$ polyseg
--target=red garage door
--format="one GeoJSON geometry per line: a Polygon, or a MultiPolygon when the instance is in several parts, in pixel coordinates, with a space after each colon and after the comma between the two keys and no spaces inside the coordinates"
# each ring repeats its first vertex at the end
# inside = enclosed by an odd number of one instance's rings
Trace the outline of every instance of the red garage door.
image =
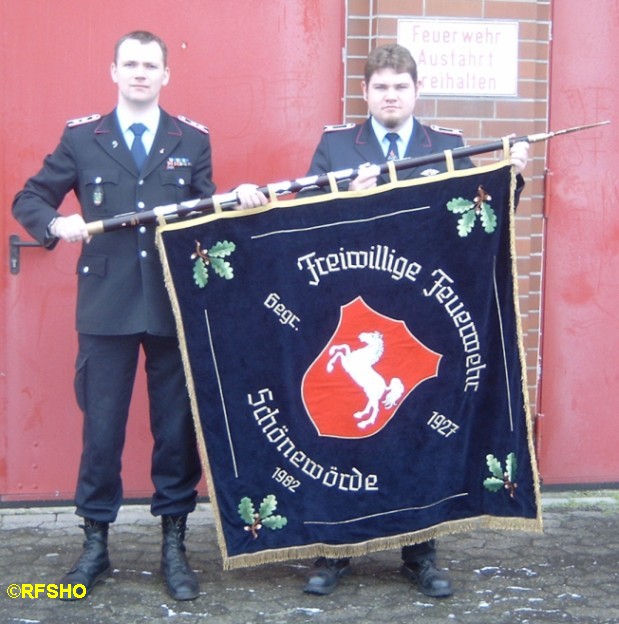
{"type": "MultiPolygon", "coordinates": [[[[0,71],[3,86],[0,98],[0,190],[3,209],[0,213],[1,257],[5,263],[0,279],[0,501],[65,499],[73,496],[81,443],[81,416],[73,398],[75,269],[76,249],[64,243],[51,253],[38,248],[12,247],[18,254],[9,273],[9,235],[28,238],[8,211],[15,193],[40,166],[43,157],[55,147],[66,120],[96,112],[107,113],[115,106],[116,89],[108,74],[116,38],[134,29],[150,29],[163,37],[170,49],[171,82],[162,95],[162,105],[172,113],[185,115],[211,127],[215,179],[221,193],[246,180],[262,184],[304,175],[324,124],[341,121],[343,20],[344,0],[298,0],[294,2],[257,2],[253,0],[186,0],[180,4],[162,0],[118,0],[78,3],[71,0],[1,0],[2,48],[0,71]]],[[[151,443],[143,382],[141,378],[132,408],[124,467],[125,492],[130,497],[150,496],[150,461],[151,443]]],[[[71,198],[62,209],[68,213],[77,207],[71,198]]]]}

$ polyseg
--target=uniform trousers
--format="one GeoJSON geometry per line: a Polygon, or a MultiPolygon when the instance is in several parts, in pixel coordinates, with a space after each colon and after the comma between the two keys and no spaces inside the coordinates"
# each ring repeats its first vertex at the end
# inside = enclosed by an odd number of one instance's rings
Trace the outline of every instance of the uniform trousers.
{"type": "Polygon", "coordinates": [[[150,427],[154,442],[151,465],[151,476],[155,490],[151,502],[151,512],[155,515],[186,515],[195,509],[197,493],[196,488],[201,476],[201,469],[180,351],[177,338],[157,336],[145,333],[132,335],[102,336],[80,333],[75,380],[75,390],[78,404],[83,413],[83,446],[76,492],[76,515],[102,522],[114,522],[123,498],[121,463],[129,409],[141,347],[144,351],[150,416],[150,427]]]}
{"type": "Polygon", "coordinates": [[[404,562],[409,563],[418,563],[424,560],[430,560],[434,562],[436,559],[436,543],[434,539],[428,541],[408,546],[403,547],[401,551],[401,557],[404,562]]]}

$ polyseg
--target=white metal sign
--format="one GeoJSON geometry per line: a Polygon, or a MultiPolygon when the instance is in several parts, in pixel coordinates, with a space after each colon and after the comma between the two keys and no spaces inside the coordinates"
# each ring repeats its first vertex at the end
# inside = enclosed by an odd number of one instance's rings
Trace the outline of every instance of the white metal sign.
{"type": "Polygon", "coordinates": [[[434,19],[398,19],[398,43],[410,49],[418,65],[420,91],[427,95],[494,96],[517,96],[518,64],[518,23],[510,21],[434,19]]]}

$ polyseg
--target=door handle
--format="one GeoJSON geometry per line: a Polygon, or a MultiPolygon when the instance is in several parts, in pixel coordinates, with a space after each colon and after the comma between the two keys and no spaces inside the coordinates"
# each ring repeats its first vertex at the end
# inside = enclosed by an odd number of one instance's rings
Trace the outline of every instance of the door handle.
{"type": "Polygon", "coordinates": [[[20,239],[19,235],[14,234],[9,236],[9,266],[11,274],[18,274],[20,269],[20,248],[25,247],[42,247],[42,245],[35,241],[28,241],[20,239]]]}

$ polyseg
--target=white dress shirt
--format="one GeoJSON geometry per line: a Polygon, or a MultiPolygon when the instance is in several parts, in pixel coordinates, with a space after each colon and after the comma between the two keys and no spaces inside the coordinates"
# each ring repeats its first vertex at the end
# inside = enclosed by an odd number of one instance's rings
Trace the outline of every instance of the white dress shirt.
{"type": "MultiPolygon", "coordinates": [[[[397,141],[398,147],[399,158],[403,158],[411,137],[413,130],[414,118],[411,116],[397,132],[399,136],[397,141]]],[[[386,158],[389,145],[389,141],[386,137],[386,133],[394,132],[394,130],[385,128],[372,116],[371,121],[372,127],[386,158]]]]}
{"type": "Polygon", "coordinates": [[[117,108],[116,113],[120,128],[130,150],[135,136],[130,127],[133,123],[139,122],[144,124],[147,127],[142,136],[142,141],[144,145],[147,155],[152,147],[159,123],[161,114],[159,106],[142,118],[138,120],[125,114],[117,108]]]}

